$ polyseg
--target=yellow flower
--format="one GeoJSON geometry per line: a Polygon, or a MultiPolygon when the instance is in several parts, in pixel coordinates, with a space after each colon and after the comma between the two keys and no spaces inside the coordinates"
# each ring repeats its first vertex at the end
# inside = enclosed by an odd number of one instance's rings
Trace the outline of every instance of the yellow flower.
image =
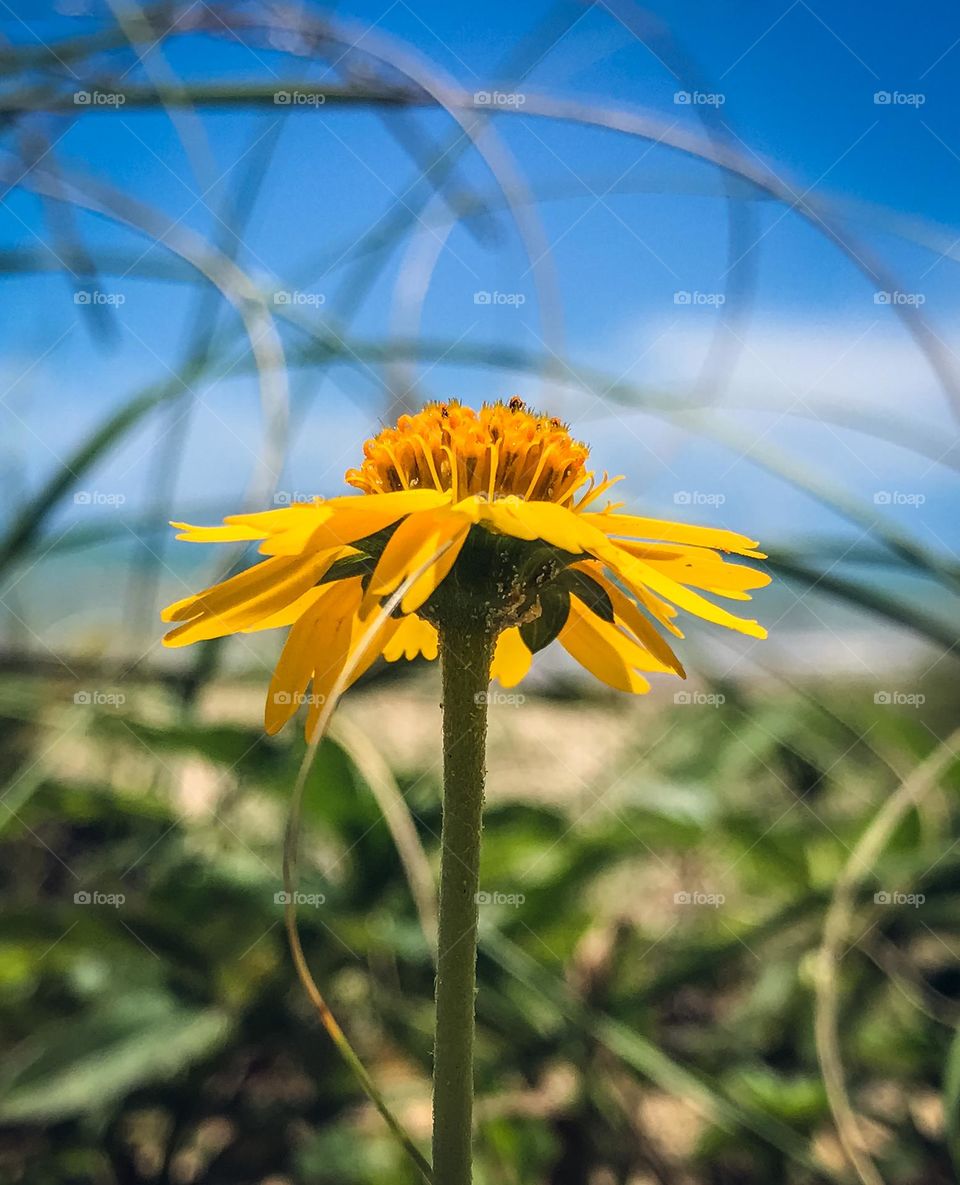
{"type": "Polygon", "coordinates": [[[258,541],[263,560],[239,575],[167,607],[162,619],[178,624],[163,640],[170,646],[278,627],[291,627],[267,693],[266,731],[276,733],[304,701],[310,704],[308,736],[324,702],[381,603],[418,572],[393,614],[386,618],[350,678],[351,683],[381,654],[388,660],[438,655],[438,625],[471,615],[497,636],[491,674],[509,688],[526,676],[533,653],[555,639],[599,680],[627,692],[646,692],[650,687],[642,672],[685,673],[660,630],[682,637],[674,621],[678,609],[754,637],[765,637],[763,628],[712,603],[701,592],[741,602],[770,577],[746,565],[727,562],[720,553],[763,559],[754,541],[733,532],[618,513],[621,503],[589,510],[617,478],[597,481],[587,467],[589,452],[558,419],[532,414],[517,398],[474,410],[454,402],[431,404],[366,442],[361,467],[347,471],[346,481],[362,493],[228,517],[219,528],[174,524],[192,542],[258,541]]]}

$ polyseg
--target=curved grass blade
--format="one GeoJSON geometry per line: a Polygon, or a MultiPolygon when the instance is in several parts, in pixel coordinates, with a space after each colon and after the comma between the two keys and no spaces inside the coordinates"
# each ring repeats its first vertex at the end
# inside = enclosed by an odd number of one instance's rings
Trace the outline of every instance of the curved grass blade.
{"type": "Polygon", "coordinates": [[[960,741],[958,728],[930,754],[886,801],[861,836],[836,882],[824,924],[822,942],[817,956],[815,985],[816,1003],[814,1030],[817,1050],[829,1102],[844,1151],[863,1185],[883,1185],[883,1180],[863,1139],[849,1099],[840,1051],[838,969],[842,945],[850,931],[854,907],[854,891],[868,874],[905,814],[935,786],[957,758],[956,748],[960,741]]]}
{"type": "Polygon", "coordinates": [[[670,1093],[689,1102],[706,1120],[728,1130],[745,1128],[807,1170],[816,1179],[824,1181],[841,1179],[813,1160],[806,1140],[786,1125],[758,1108],[749,1108],[726,1098],[707,1081],[676,1063],[655,1044],[621,1023],[592,1009],[575,998],[567,985],[538,964],[517,946],[501,934],[481,933],[481,951],[499,966],[536,994],[539,1000],[548,1002],[568,1021],[589,1034],[634,1071],[670,1093]]]}
{"type": "Polygon", "coordinates": [[[389,765],[367,735],[360,729],[341,716],[327,733],[346,753],[375,797],[399,855],[416,908],[424,938],[432,957],[436,958],[437,925],[436,887],[430,865],[414,823],[412,814],[389,765]]]}
{"type": "Polygon", "coordinates": [[[292,793],[283,846],[283,881],[286,892],[285,923],[290,949],[299,978],[324,1027],[365,1092],[426,1181],[432,1181],[431,1167],[391,1111],[330,1010],[310,970],[300,940],[296,907],[297,865],[303,801],[307,781],[321,742],[329,729],[333,713],[353,674],[373,644],[381,628],[401,602],[405,594],[427,570],[448,551],[453,543],[446,543],[402,583],[371,617],[368,625],[347,660],[322,707],[307,746],[292,793]]]}
{"type": "MultiPolygon", "coordinates": [[[[195,233],[172,223],[141,203],[88,178],[78,188],[78,179],[74,175],[64,180],[70,187],[70,202],[126,224],[158,242],[193,266],[221,291],[239,313],[246,329],[259,378],[269,445],[262,450],[253,484],[256,491],[272,489],[284,454],[288,401],[283,348],[264,298],[243,270],[223,255],[215,252],[195,233]]],[[[0,547],[0,569],[17,557],[34,537],[45,516],[85,470],[149,410],[170,395],[170,387],[149,391],[111,416],[101,425],[18,516],[0,547]]],[[[39,167],[24,178],[4,161],[0,161],[0,177],[13,178],[13,182],[59,200],[64,200],[60,179],[53,183],[39,167]]]]}

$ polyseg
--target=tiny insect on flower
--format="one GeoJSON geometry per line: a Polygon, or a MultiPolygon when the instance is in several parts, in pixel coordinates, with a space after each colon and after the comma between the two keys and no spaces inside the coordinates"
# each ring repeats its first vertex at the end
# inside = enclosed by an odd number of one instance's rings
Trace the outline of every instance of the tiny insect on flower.
{"type": "Polygon", "coordinates": [[[650,690],[645,672],[685,674],[663,633],[684,637],[674,620],[679,609],[756,638],[766,637],[764,628],[715,604],[702,593],[743,602],[770,577],[748,565],[729,562],[724,554],[763,560],[755,541],[730,531],[619,513],[623,503],[595,504],[619,478],[597,480],[588,468],[589,450],[556,418],[535,414],[517,398],[472,409],[455,402],[430,404],[365,442],[362,463],[345,477],[361,493],[225,518],[223,526],[197,527],[177,522],[181,539],[196,542],[257,542],[264,559],[242,573],[167,607],[162,618],[176,625],[163,641],[169,646],[285,626],[290,629],[268,691],[265,716],[266,731],[275,732],[308,701],[307,733],[382,602],[418,573],[350,676],[355,681],[381,653],[388,661],[438,656],[438,625],[454,616],[471,616],[497,637],[490,674],[508,689],[521,681],[530,668],[532,655],[556,639],[585,668],[608,685],[634,694],[650,690]]]}

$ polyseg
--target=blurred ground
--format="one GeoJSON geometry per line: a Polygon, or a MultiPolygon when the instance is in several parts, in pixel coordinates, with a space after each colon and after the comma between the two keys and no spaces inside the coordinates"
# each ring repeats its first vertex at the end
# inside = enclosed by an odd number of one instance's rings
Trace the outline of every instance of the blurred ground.
{"type": "MultiPolygon", "coordinates": [[[[859,834],[957,710],[952,686],[928,682],[923,706],[879,712],[867,687],[778,689],[772,681],[753,686],[686,685],[695,703],[677,704],[659,689],[646,699],[536,693],[493,705],[481,915],[478,1181],[693,1183],[846,1180],[811,1038],[816,1010],[813,961],[835,885],[859,834]]],[[[187,718],[158,687],[127,683],[122,704],[74,704],[68,685],[22,679],[2,684],[4,764],[11,772],[1,843],[8,921],[0,947],[0,1017],[8,1056],[2,1072],[0,1168],[10,1182],[163,1182],[244,1185],[413,1179],[307,1010],[291,974],[276,897],[284,811],[302,743],[293,729],[271,741],[260,734],[261,686],[216,681],[187,718]]],[[[411,884],[365,777],[369,741],[386,761],[433,870],[439,833],[436,670],[386,671],[344,701],[342,731],[351,744],[325,743],[309,789],[301,875],[301,922],[309,959],[337,1014],[417,1139],[428,1137],[432,970],[411,884]]],[[[931,786],[905,816],[859,887],[837,971],[842,999],[839,1035],[852,1098],[888,1180],[906,1185],[952,1181],[945,1148],[942,1048],[960,1013],[957,847],[953,846],[953,793],[931,786]]]]}

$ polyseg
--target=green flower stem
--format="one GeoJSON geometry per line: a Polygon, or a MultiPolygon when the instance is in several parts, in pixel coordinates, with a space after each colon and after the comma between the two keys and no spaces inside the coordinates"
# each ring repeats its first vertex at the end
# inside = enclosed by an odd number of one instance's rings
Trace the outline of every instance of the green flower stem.
{"type": "Polygon", "coordinates": [[[487,628],[472,622],[467,628],[441,629],[443,704],[443,755],[444,777],[441,852],[434,1072],[433,1177],[435,1185],[469,1185],[470,1181],[473,1092],[473,1057],[480,845],[484,786],[487,702],[493,636],[487,628]]]}

